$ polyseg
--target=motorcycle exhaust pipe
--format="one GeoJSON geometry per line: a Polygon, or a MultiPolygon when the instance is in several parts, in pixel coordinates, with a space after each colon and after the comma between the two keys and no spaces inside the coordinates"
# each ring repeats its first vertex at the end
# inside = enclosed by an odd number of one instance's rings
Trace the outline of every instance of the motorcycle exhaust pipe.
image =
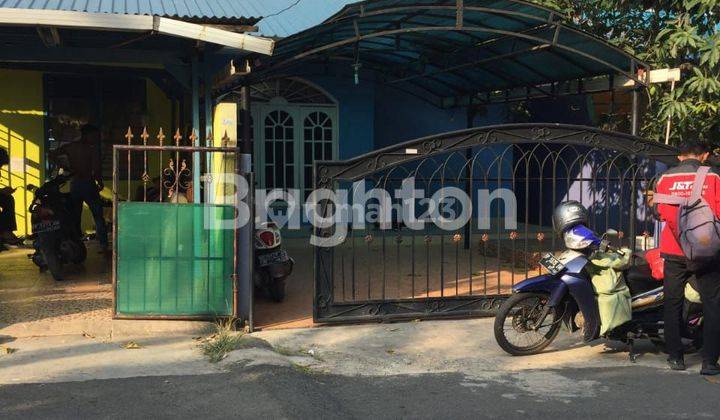
{"type": "Polygon", "coordinates": [[[632,298],[632,302],[631,304],[632,310],[635,310],[647,307],[653,305],[662,303],[664,299],[663,287],[659,287],[639,295],[632,298]]]}

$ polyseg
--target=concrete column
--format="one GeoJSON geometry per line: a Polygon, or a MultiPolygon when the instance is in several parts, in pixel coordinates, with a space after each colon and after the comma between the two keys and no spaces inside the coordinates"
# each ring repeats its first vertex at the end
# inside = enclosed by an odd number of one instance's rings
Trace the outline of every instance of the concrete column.
{"type": "MultiPolygon", "coordinates": [[[[191,66],[192,112],[192,130],[199,130],[200,122],[200,94],[199,90],[200,78],[200,67],[197,55],[192,58],[191,66]]],[[[193,154],[193,164],[192,168],[193,174],[193,203],[201,203],[200,180],[200,167],[201,155],[198,151],[193,154]]],[[[198,136],[193,146],[200,146],[200,141],[199,132],[195,132],[198,136]]]]}

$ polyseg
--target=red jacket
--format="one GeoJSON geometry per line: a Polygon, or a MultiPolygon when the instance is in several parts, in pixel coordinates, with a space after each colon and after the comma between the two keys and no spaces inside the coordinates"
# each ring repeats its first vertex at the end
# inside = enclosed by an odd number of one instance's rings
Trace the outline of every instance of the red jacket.
{"type": "MultiPolygon", "coordinates": [[[[700,161],[693,159],[683,160],[678,166],[671,168],[662,174],[656,183],[655,192],[663,194],[669,194],[677,196],[688,197],[691,193],[697,169],[701,166],[700,161]]],[[[684,257],[684,254],[677,240],[677,222],[679,209],[677,205],[657,204],[657,212],[660,220],[666,222],[660,237],[660,253],[667,255],[684,257]]],[[[706,178],[703,188],[703,197],[712,209],[716,216],[720,216],[720,176],[717,170],[711,169],[706,178]]]]}

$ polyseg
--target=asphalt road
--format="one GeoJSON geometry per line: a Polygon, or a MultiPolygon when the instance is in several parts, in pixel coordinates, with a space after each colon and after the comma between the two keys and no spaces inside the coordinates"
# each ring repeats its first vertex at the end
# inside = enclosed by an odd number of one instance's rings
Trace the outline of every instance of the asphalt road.
{"type": "Polygon", "coordinates": [[[677,373],[645,367],[566,369],[559,371],[537,371],[564,377],[572,387],[590,387],[597,391],[587,395],[572,393],[565,397],[554,392],[552,397],[542,397],[542,383],[534,382],[534,390],[509,375],[506,381],[476,382],[460,374],[429,374],[408,376],[354,377],[321,374],[299,368],[270,366],[237,367],[226,373],[189,376],[149,377],[46,384],[0,385],[0,419],[52,418],[57,419],[101,418],[283,418],[296,419],[339,418],[447,418],[454,419],[487,417],[502,418],[720,418],[720,384],[710,383],[695,373],[677,373]]]}

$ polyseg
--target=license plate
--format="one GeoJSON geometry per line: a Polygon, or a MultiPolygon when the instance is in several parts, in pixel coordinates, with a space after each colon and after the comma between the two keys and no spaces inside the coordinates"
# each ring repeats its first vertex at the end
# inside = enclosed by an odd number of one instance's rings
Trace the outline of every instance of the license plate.
{"type": "Polygon", "coordinates": [[[563,263],[556,258],[553,254],[547,253],[540,259],[539,264],[545,268],[551,275],[556,275],[562,271],[566,268],[563,263]]]}
{"type": "Polygon", "coordinates": [[[49,221],[38,223],[32,224],[32,229],[33,233],[45,233],[60,230],[60,222],[56,220],[49,221]]]}
{"type": "Polygon", "coordinates": [[[258,257],[258,262],[261,267],[280,262],[285,262],[289,260],[289,256],[285,250],[279,250],[268,254],[260,255],[258,257]]]}

